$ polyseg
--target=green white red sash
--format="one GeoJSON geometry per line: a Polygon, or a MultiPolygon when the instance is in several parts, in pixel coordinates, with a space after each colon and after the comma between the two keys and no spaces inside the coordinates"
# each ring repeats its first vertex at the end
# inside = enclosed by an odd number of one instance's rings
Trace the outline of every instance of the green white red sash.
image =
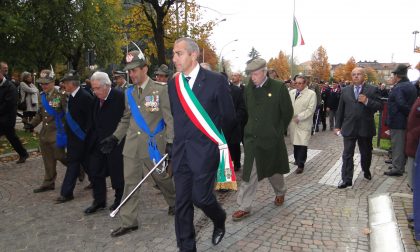
{"type": "Polygon", "coordinates": [[[212,141],[218,145],[220,152],[220,160],[217,173],[216,189],[228,189],[237,190],[236,178],[233,165],[226,140],[223,133],[217,129],[213,122],[206,111],[202,106],[191,89],[184,75],[182,73],[175,76],[175,81],[178,97],[185,112],[195,126],[212,141]]]}

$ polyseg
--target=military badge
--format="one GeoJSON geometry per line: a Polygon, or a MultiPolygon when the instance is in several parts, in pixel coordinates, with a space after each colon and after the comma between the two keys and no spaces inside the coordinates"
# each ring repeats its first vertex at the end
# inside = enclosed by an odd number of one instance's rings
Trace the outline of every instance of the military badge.
{"type": "Polygon", "coordinates": [[[153,92],[153,95],[147,96],[145,98],[145,107],[148,112],[155,112],[159,111],[159,106],[160,102],[159,98],[160,99],[157,91],[153,92]]]}
{"type": "Polygon", "coordinates": [[[271,97],[273,95],[270,93],[268,93],[268,97],[271,97]]]}
{"type": "Polygon", "coordinates": [[[133,60],[134,56],[131,54],[127,54],[126,57],[126,62],[129,63],[133,60]]]}

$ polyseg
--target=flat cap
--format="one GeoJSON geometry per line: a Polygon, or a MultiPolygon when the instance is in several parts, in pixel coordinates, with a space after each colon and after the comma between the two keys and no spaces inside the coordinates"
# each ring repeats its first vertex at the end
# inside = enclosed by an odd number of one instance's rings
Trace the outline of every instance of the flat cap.
{"type": "Polygon", "coordinates": [[[70,71],[64,75],[64,77],[60,80],[61,82],[68,81],[80,81],[80,77],[77,73],[76,71],[72,70],[70,71]]]}
{"type": "Polygon", "coordinates": [[[153,74],[158,75],[162,75],[169,76],[169,69],[167,65],[163,64],[155,71],[155,73],[153,74]]]}
{"type": "Polygon", "coordinates": [[[50,83],[55,81],[55,75],[53,71],[46,69],[45,70],[41,70],[40,74],[40,78],[35,82],[39,83],[50,83]]]}
{"type": "Polygon", "coordinates": [[[397,66],[391,73],[402,76],[407,76],[408,68],[411,66],[403,64],[398,64],[397,66]]]}
{"type": "Polygon", "coordinates": [[[127,53],[126,58],[126,65],[123,70],[125,71],[133,69],[137,67],[142,67],[148,64],[142,52],[135,50],[137,51],[131,51],[127,53]]]}
{"type": "Polygon", "coordinates": [[[249,73],[260,69],[266,67],[267,65],[265,60],[261,58],[255,58],[247,64],[245,71],[249,73]]]}

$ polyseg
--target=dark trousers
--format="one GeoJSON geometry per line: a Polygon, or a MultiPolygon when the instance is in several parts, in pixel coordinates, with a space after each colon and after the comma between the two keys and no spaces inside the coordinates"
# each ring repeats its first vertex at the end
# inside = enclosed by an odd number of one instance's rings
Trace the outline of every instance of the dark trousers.
{"type": "Polygon", "coordinates": [[[361,157],[361,165],[363,172],[369,171],[371,163],[372,157],[372,137],[343,137],[344,144],[344,148],[342,158],[343,163],[342,166],[342,178],[343,182],[350,183],[352,182],[354,169],[354,164],[353,159],[356,142],[357,141],[361,157]]]}
{"type": "Polygon", "coordinates": [[[16,134],[14,127],[6,127],[0,129],[0,136],[1,136],[5,135],[7,139],[10,143],[14,149],[21,157],[29,155],[28,154],[26,150],[23,146],[21,142],[16,134]]]}
{"type": "Polygon", "coordinates": [[[215,169],[208,169],[208,167],[191,167],[187,160],[183,160],[179,167],[174,168],[174,176],[176,192],[176,201],[175,206],[176,210],[175,219],[175,225],[177,241],[177,244],[181,252],[188,251],[196,251],[195,231],[193,218],[194,218],[194,205],[201,209],[213,222],[214,226],[219,227],[224,227],[224,223],[226,218],[226,214],[217,201],[213,192],[217,169],[217,163],[207,164],[215,169]]]}
{"type": "Polygon", "coordinates": [[[240,163],[241,155],[240,143],[228,143],[229,152],[230,152],[232,160],[234,165],[234,169],[235,171],[239,171],[241,166],[241,161],[240,163]]]}
{"type": "MultiPolygon", "coordinates": [[[[320,109],[319,114],[320,120],[319,120],[322,124],[322,130],[325,131],[326,129],[326,113],[327,115],[325,108],[324,109],[323,104],[320,109]]],[[[318,128],[318,125],[317,126],[318,128]]]]}
{"type": "Polygon", "coordinates": [[[68,160],[67,167],[65,175],[61,189],[61,196],[68,197],[69,197],[73,196],[73,192],[79,175],[84,166],[83,166],[81,161],[75,160],[68,160]]]}
{"type": "Polygon", "coordinates": [[[114,203],[120,204],[124,189],[123,161],[122,151],[120,147],[115,147],[120,149],[118,155],[112,155],[115,150],[109,155],[102,154],[99,150],[94,150],[89,156],[88,174],[93,187],[93,197],[95,202],[99,203],[106,203],[106,178],[108,174],[110,175],[112,188],[115,190],[115,196],[114,203]]]}
{"type": "Polygon", "coordinates": [[[294,157],[298,167],[300,168],[304,168],[304,165],[306,161],[307,157],[307,146],[297,145],[293,145],[294,149],[294,157]]]}

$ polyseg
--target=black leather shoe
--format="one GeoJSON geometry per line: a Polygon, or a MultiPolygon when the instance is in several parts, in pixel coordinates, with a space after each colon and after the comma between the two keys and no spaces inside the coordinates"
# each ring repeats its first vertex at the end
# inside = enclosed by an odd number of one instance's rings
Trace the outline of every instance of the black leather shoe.
{"type": "Polygon", "coordinates": [[[220,243],[220,242],[223,238],[225,234],[225,227],[221,228],[216,228],[215,226],[212,237],[212,241],[213,245],[216,245],[220,243]]]}
{"type": "Polygon", "coordinates": [[[102,210],[106,207],[106,203],[105,202],[101,203],[93,202],[93,204],[89,207],[84,210],[84,213],[87,215],[92,214],[98,211],[98,210],[102,210]]]}
{"type": "Polygon", "coordinates": [[[111,233],[111,237],[118,237],[126,234],[136,230],[138,229],[138,226],[133,226],[131,227],[120,227],[115,230],[114,229],[111,233]]]}
{"type": "Polygon", "coordinates": [[[338,188],[341,189],[343,189],[347,187],[351,187],[352,186],[352,182],[346,182],[342,181],[338,184],[338,188]]]}
{"type": "Polygon", "coordinates": [[[24,156],[20,156],[18,160],[16,162],[17,164],[24,163],[25,163],[26,159],[30,156],[27,154],[24,156]]]}
{"type": "Polygon", "coordinates": [[[364,178],[368,179],[369,180],[373,179],[372,178],[372,176],[370,172],[371,171],[368,171],[364,172],[364,178]]]}
{"type": "Polygon", "coordinates": [[[120,202],[114,202],[109,208],[110,211],[113,211],[119,206],[120,202]]]}
{"type": "Polygon", "coordinates": [[[173,206],[169,206],[168,211],[168,215],[170,216],[174,216],[175,214],[175,207],[173,206]]]}
{"type": "Polygon", "coordinates": [[[33,193],[39,193],[48,191],[56,189],[55,188],[55,186],[53,185],[49,186],[42,186],[33,190],[33,193]]]}
{"type": "Polygon", "coordinates": [[[386,171],[388,172],[384,172],[384,175],[390,176],[394,176],[399,177],[403,175],[403,174],[398,172],[392,171],[386,171]]]}
{"type": "Polygon", "coordinates": [[[67,197],[63,196],[59,196],[55,201],[57,201],[54,203],[59,204],[64,203],[70,201],[74,199],[74,197],[72,196],[67,197]]]}

